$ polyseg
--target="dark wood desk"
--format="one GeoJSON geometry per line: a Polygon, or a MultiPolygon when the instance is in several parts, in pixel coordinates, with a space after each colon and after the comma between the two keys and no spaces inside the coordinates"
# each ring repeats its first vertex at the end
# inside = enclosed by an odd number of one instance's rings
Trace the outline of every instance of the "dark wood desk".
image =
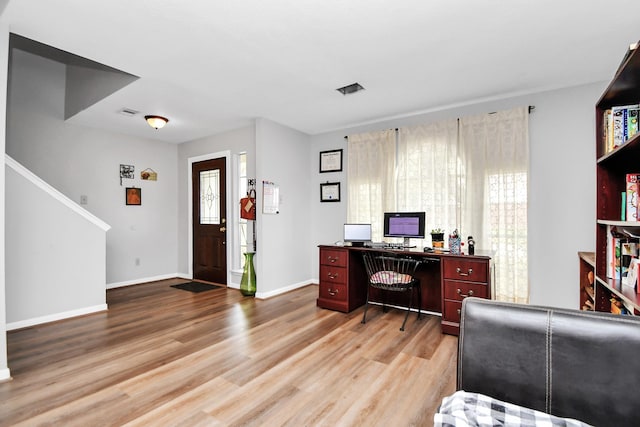
{"type": "MultiPolygon", "coordinates": [[[[462,301],[467,295],[490,299],[493,264],[491,253],[477,250],[475,255],[452,255],[448,253],[425,252],[421,249],[396,249],[321,245],[319,253],[319,296],[316,303],[320,307],[345,312],[349,312],[365,304],[368,279],[362,258],[363,251],[389,252],[419,258],[424,261],[415,274],[420,281],[422,290],[421,310],[442,314],[442,333],[457,335],[459,330],[460,312],[462,301]]],[[[388,304],[406,307],[406,302],[396,295],[389,295],[388,304]]],[[[378,289],[371,289],[370,297],[372,301],[381,301],[378,289]]]]}

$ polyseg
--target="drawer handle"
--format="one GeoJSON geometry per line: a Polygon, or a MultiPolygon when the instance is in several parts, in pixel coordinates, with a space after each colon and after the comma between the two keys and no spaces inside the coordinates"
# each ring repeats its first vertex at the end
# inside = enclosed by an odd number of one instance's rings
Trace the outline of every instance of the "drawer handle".
{"type": "Polygon", "coordinates": [[[474,269],[470,268],[467,270],[467,273],[463,273],[460,267],[458,267],[457,266],[456,271],[460,276],[468,276],[472,274],[474,269]]]}
{"type": "Polygon", "coordinates": [[[474,295],[474,291],[473,290],[469,290],[467,294],[463,294],[461,289],[459,288],[458,287],[456,291],[458,295],[462,296],[463,299],[467,297],[471,297],[474,295]]]}
{"type": "Polygon", "coordinates": [[[338,294],[338,289],[334,290],[331,290],[329,287],[328,292],[331,296],[334,296],[338,294]]]}
{"type": "Polygon", "coordinates": [[[339,275],[338,273],[332,273],[330,272],[326,275],[328,275],[329,279],[337,279],[339,275]]]}
{"type": "Polygon", "coordinates": [[[335,263],[338,259],[338,257],[336,257],[328,256],[327,259],[330,263],[335,263]]]}

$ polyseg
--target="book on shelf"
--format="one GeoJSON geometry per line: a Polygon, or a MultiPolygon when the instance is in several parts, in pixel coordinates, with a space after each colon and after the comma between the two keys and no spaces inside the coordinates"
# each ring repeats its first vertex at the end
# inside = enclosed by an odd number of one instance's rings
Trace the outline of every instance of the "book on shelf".
{"type": "Polygon", "coordinates": [[[640,266],[640,261],[636,256],[630,260],[627,275],[622,277],[621,283],[622,285],[632,289],[635,291],[638,288],[636,287],[638,278],[638,270],[640,266]]]}
{"type": "Polygon", "coordinates": [[[605,153],[609,153],[609,152],[613,151],[614,147],[613,140],[613,125],[612,110],[610,109],[604,110],[602,127],[603,131],[603,143],[605,147],[605,153]]]}
{"type": "Polygon", "coordinates": [[[636,134],[638,133],[638,118],[640,115],[640,104],[616,106],[604,111],[603,118],[603,142],[605,146],[605,153],[608,153],[621,146],[636,134]]]}
{"type": "Polygon", "coordinates": [[[611,306],[611,313],[620,315],[624,315],[629,314],[629,312],[627,308],[624,304],[622,300],[615,296],[614,296],[610,298],[611,306]]]}
{"type": "Polygon", "coordinates": [[[638,192],[640,188],[640,173],[626,173],[625,200],[625,221],[638,221],[638,192]]]}
{"type": "Polygon", "coordinates": [[[627,127],[628,137],[629,138],[633,137],[638,131],[638,117],[640,114],[640,109],[636,108],[628,111],[627,123],[627,127]]]}
{"type": "Polygon", "coordinates": [[[619,232],[616,227],[609,226],[607,232],[606,265],[607,278],[617,280],[621,282],[625,281],[629,273],[629,269],[632,259],[638,258],[640,245],[637,238],[632,238],[619,232]]]}

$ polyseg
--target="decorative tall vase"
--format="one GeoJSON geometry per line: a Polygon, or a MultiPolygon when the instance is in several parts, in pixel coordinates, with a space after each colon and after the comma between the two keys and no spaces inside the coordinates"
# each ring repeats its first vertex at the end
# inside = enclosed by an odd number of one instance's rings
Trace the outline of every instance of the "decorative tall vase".
{"type": "Polygon", "coordinates": [[[256,292],[256,276],[253,263],[253,257],[256,252],[245,252],[245,260],[242,278],[241,280],[240,287],[241,293],[245,296],[254,296],[256,292]]]}

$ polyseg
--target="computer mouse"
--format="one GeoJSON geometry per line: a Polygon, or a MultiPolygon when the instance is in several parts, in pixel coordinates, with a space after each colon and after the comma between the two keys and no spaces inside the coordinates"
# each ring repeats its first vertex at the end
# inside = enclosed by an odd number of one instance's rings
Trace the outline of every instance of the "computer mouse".
{"type": "Polygon", "coordinates": [[[434,251],[433,248],[429,247],[424,247],[423,251],[426,252],[432,252],[434,251]]]}

